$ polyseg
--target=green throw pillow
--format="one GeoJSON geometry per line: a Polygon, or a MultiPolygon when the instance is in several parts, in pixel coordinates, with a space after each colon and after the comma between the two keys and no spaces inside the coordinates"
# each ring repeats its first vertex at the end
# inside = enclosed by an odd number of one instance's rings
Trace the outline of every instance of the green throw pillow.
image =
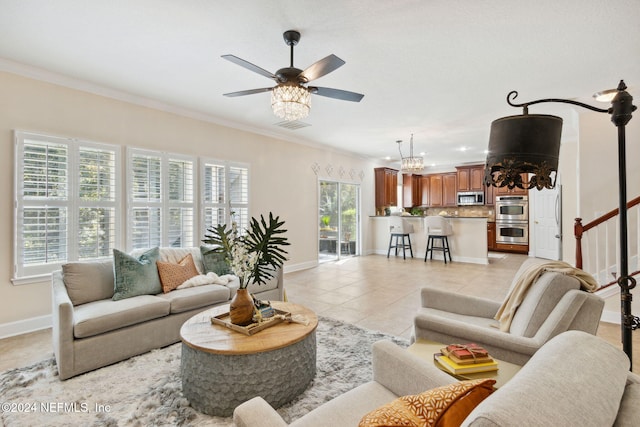
{"type": "Polygon", "coordinates": [[[229,266],[222,253],[215,252],[213,247],[209,246],[201,245],[200,247],[204,269],[206,273],[213,272],[219,276],[227,274],[233,274],[229,266]]]}
{"type": "Polygon", "coordinates": [[[128,298],[140,295],[152,295],[162,293],[162,288],[156,264],[159,259],[159,248],[156,247],[145,252],[137,258],[131,256],[116,249],[113,250],[114,258],[114,266],[115,288],[113,298],[114,301],[128,298]]]}

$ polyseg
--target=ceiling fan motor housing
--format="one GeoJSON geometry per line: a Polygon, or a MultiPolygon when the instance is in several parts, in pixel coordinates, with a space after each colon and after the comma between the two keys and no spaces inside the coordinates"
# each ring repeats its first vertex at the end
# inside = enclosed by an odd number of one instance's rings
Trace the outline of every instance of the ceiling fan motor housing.
{"type": "Polygon", "coordinates": [[[283,33],[283,37],[285,41],[285,43],[289,46],[296,46],[299,41],[301,36],[299,32],[295,30],[288,30],[283,33]]]}

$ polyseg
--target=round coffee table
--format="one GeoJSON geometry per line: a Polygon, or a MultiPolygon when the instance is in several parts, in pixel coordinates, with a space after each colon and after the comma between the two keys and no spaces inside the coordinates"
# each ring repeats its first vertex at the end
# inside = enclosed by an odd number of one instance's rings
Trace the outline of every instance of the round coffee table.
{"type": "Polygon", "coordinates": [[[238,405],[256,396],[262,396],[272,407],[277,408],[297,397],[309,386],[316,374],[316,343],[315,332],[318,320],[314,312],[300,305],[274,301],[271,305],[277,309],[303,316],[309,321],[307,325],[283,322],[248,336],[220,325],[212,325],[210,318],[229,312],[229,305],[218,306],[195,315],[184,323],[180,331],[182,342],[181,372],[183,393],[194,409],[206,414],[225,417],[230,416],[238,405]]]}

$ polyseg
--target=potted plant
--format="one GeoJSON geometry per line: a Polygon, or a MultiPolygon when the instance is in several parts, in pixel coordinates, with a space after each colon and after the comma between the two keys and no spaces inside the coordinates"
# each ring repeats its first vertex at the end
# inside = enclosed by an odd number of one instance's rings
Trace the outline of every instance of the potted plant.
{"type": "Polygon", "coordinates": [[[233,324],[244,325],[251,323],[253,315],[253,299],[246,289],[252,281],[262,285],[269,279],[273,278],[276,269],[281,267],[286,258],[287,251],[281,247],[289,245],[288,239],[281,235],[288,231],[282,228],[285,221],[281,221],[270,212],[268,223],[261,214],[259,222],[256,218],[251,218],[249,226],[241,236],[234,220],[230,228],[223,224],[208,228],[203,243],[215,245],[214,252],[222,253],[232,272],[240,279],[240,288],[232,300],[230,306],[230,319],[233,324]]]}

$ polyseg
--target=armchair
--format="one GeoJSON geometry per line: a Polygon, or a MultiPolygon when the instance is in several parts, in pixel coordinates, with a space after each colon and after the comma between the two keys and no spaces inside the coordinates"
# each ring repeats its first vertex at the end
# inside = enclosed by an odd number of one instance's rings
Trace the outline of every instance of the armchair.
{"type": "MultiPolygon", "coordinates": [[[[596,295],[580,290],[580,282],[573,277],[556,272],[547,271],[542,274],[532,283],[512,319],[509,331],[505,333],[499,329],[499,323],[494,318],[502,303],[482,298],[456,294],[451,292],[433,288],[422,288],[421,293],[421,307],[414,319],[414,339],[420,338],[448,344],[457,343],[474,342],[484,347],[495,357],[515,364],[524,365],[542,345],[558,334],[568,330],[579,330],[592,334],[596,333],[605,301],[596,295]]],[[[511,286],[514,287],[520,276],[526,273],[530,267],[542,264],[545,260],[531,258],[524,262],[516,274],[511,286]]]]}

